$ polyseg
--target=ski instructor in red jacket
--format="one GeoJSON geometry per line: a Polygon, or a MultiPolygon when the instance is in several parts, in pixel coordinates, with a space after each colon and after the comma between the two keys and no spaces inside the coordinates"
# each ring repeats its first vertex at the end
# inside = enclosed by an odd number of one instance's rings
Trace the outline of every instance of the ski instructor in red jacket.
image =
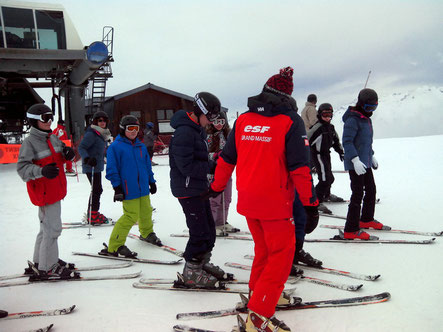
{"type": "Polygon", "coordinates": [[[282,291],[290,271],[295,248],[295,233],[292,209],[295,191],[297,191],[306,210],[308,218],[318,219],[317,207],[318,202],[315,196],[309,165],[309,146],[303,121],[296,113],[297,109],[296,102],[291,96],[293,89],[293,69],[287,66],[267,81],[261,94],[248,98],[248,111],[239,116],[218,161],[213,182],[207,195],[212,197],[223,191],[235,167],[236,171],[238,198],[237,211],[245,216],[255,244],[255,256],[252,267],[249,284],[251,296],[248,305],[249,312],[246,324],[246,331],[253,331],[257,328],[261,328],[265,331],[291,331],[286,325],[273,316],[277,304],[291,303],[292,299],[282,291]]]}

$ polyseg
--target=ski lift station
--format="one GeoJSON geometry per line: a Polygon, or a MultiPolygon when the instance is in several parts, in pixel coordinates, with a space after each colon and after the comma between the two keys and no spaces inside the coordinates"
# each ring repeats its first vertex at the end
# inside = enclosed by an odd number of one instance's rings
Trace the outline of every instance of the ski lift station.
{"type": "Polygon", "coordinates": [[[36,90],[40,88],[52,88],[52,99],[45,103],[51,107],[54,113],[58,112],[58,119],[64,119],[69,136],[72,136],[74,143],[79,141],[85,131],[87,117],[97,110],[102,109],[105,96],[106,82],[112,75],[111,67],[113,47],[113,38],[114,28],[104,26],[101,40],[86,46],[82,43],[72,21],[63,6],[55,4],[34,3],[8,0],[1,0],[0,6],[0,133],[11,142],[21,143],[21,138],[27,129],[26,111],[32,104],[44,102],[36,90]],[[85,98],[91,99],[86,108],[85,98]]]}

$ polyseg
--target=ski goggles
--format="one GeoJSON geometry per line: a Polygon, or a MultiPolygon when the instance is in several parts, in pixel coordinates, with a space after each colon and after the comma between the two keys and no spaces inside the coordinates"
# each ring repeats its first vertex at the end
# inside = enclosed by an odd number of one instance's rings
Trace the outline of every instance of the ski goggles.
{"type": "Polygon", "coordinates": [[[219,118],[215,119],[213,122],[212,120],[213,125],[217,125],[224,126],[226,122],[227,121],[223,118],[219,118]]]}
{"type": "Polygon", "coordinates": [[[363,107],[362,107],[364,111],[368,112],[372,112],[376,110],[378,106],[378,104],[364,104],[363,107]]]}
{"type": "Polygon", "coordinates": [[[137,131],[138,133],[139,129],[139,125],[126,125],[125,130],[130,132],[137,131]]]}
{"type": "Polygon", "coordinates": [[[108,119],[104,118],[99,118],[98,117],[97,122],[108,122],[108,119]]]}
{"type": "Polygon", "coordinates": [[[327,118],[332,118],[333,116],[333,112],[331,111],[325,111],[321,113],[321,116],[327,118]]]}
{"type": "Polygon", "coordinates": [[[46,123],[50,121],[53,121],[54,118],[52,112],[48,112],[43,114],[38,115],[29,113],[27,112],[26,114],[28,118],[33,119],[39,120],[40,121],[44,123],[46,123]]]}

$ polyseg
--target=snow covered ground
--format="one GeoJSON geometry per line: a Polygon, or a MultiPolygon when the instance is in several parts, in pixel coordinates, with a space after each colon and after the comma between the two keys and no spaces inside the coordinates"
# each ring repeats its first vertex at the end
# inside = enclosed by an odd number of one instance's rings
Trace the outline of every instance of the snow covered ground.
{"type": "MultiPolygon", "coordinates": [[[[331,309],[317,309],[276,313],[295,331],[441,331],[443,324],[442,306],[443,290],[443,238],[439,237],[433,245],[418,245],[307,243],[305,249],[324,262],[325,266],[366,274],[382,274],[380,280],[374,282],[364,281],[364,286],[359,292],[350,292],[316,285],[302,281],[297,284],[297,295],[307,301],[367,295],[388,291],[393,297],[386,303],[365,306],[331,309]]],[[[75,304],[77,308],[71,315],[0,321],[0,331],[24,331],[54,323],[53,331],[172,331],[172,325],[179,323],[174,316],[180,312],[232,308],[238,300],[238,294],[226,294],[177,292],[136,289],[131,286],[135,280],[67,282],[0,288],[0,308],[12,312],[61,308],[75,304]]],[[[443,135],[411,138],[381,139],[375,141],[374,148],[380,166],[375,175],[380,203],[376,207],[376,218],[394,228],[430,231],[443,231],[442,193],[443,177],[443,135]]],[[[0,200],[2,239],[0,243],[0,275],[20,273],[32,257],[35,236],[38,230],[37,208],[30,203],[25,185],[16,173],[14,164],[0,165],[0,185],[3,193],[0,200]]],[[[155,231],[164,243],[183,250],[187,239],[170,237],[169,233],[181,233],[186,227],[180,205],[170,192],[168,156],[158,156],[153,159],[161,165],[154,167],[155,176],[158,182],[158,193],[152,197],[154,207],[155,231]]],[[[64,230],[59,240],[61,258],[82,266],[113,263],[104,259],[73,256],[71,251],[98,252],[102,247],[102,242],[107,242],[111,231],[111,227],[94,227],[90,239],[85,228],[64,230]]],[[[80,174],[79,178],[68,178],[68,194],[62,204],[63,221],[79,221],[86,208],[90,188],[85,176],[80,174]]],[[[221,266],[228,261],[251,264],[242,256],[253,253],[253,242],[218,239],[213,254],[213,261],[221,266]]],[[[144,277],[174,278],[176,271],[182,271],[184,265],[169,266],[134,264],[130,269],[84,272],[83,276],[141,271],[144,277]]],[[[143,258],[176,259],[173,255],[135,240],[128,239],[126,244],[143,258]]],[[[121,214],[121,204],[112,202],[113,192],[108,180],[104,180],[104,192],[101,200],[103,213],[116,220],[121,214]]],[[[185,322],[196,327],[227,331],[237,322],[234,316],[222,318],[185,322]]],[[[350,195],[348,174],[336,174],[332,192],[347,199],[350,195]]],[[[236,213],[236,190],[228,222],[243,230],[247,229],[245,218],[236,213]]],[[[306,275],[355,285],[358,280],[308,271],[306,275]]],[[[333,236],[336,231],[318,228],[307,238],[325,238],[333,236]]],[[[383,233],[380,238],[424,239],[429,237],[383,233]]],[[[320,224],[344,225],[342,220],[321,217],[320,224]]],[[[347,205],[330,205],[335,214],[346,215],[347,205]]],[[[248,278],[248,271],[225,268],[241,279],[248,278]]],[[[334,169],[342,169],[337,155],[333,152],[334,169]]]]}

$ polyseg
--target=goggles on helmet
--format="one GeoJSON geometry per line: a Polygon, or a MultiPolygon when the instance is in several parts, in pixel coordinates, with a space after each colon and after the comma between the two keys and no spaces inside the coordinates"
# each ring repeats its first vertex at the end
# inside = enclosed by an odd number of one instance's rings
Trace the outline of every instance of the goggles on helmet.
{"type": "Polygon", "coordinates": [[[52,112],[48,112],[43,114],[38,115],[29,113],[27,113],[27,117],[29,118],[38,120],[44,123],[46,123],[50,121],[53,121],[54,118],[52,112]]]}
{"type": "Polygon", "coordinates": [[[378,104],[364,104],[363,107],[362,107],[364,111],[368,112],[372,112],[376,110],[378,106],[378,104]]]}
{"type": "Polygon", "coordinates": [[[126,125],[125,130],[130,132],[137,131],[138,133],[139,129],[139,125],[126,125]]]}

